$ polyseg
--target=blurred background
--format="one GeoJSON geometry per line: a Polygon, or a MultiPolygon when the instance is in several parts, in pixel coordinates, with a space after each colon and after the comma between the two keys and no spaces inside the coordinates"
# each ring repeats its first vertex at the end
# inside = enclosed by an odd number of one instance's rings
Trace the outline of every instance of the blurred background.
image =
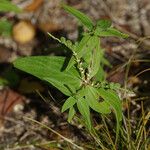
{"type": "MultiPolygon", "coordinates": [[[[35,55],[59,55],[67,56],[69,53],[64,47],[47,35],[48,32],[59,38],[63,36],[74,41],[78,38],[78,32],[80,31],[81,27],[77,20],[73,17],[65,12],[61,7],[61,0],[11,0],[11,2],[21,8],[22,12],[19,13],[9,12],[4,13],[0,11],[0,149],[5,149],[36,150],[47,149],[45,150],[64,149],[61,147],[69,147],[68,145],[63,143],[63,139],[53,133],[30,121],[24,117],[31,118],[49,126],[67,138],[72,139],[76,142],[81,144],[90,142],[91,138],[87,134],[81,127],[76,119],[71,126],[66,122],[67,114],[61,114],[60,109],[66,97],[53,87],[44,82],[43,82],[32,76],[18,70],[13,67],[12,62],[19,57],[35,55]],[[51,148],[47,148],[47,144],[52,145],[51,148]]],[[[129,39],[109,38],[103,38],[101,42],[102,47],[105,49],[105,55],[112,65],[112,68],[106,68],[107,79],[112,82],[119,82],[124,87],[131,89],[133,92],[125,96],[121,93],[124,99],[128,99],[130,102],[130,106],[131,120],[133,128],[136,128],[137,119],[140,115],[142,110],[146,112],[150,111],[150,0],[64,0],[63,2],[85,13],[95,21],[101,19],[107,19],[112,21],[112,25],[119,30],[129,35],[129,39]]],[[[123,103],[123,110],[126,115],[129,106],[124,100],[123,103]]]]}

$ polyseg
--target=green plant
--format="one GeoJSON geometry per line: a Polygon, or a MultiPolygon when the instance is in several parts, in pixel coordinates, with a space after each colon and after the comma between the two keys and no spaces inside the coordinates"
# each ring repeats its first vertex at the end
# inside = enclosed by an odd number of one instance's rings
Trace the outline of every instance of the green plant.
{"type": "Polygon", "coordinates": [[[8,0],[1,0],[0,3],[0,12],[15,12],[16,13],[21,12],[21,9],[17,7],[17,6],[13,4],[8,0]]]}
{"type": "MultiPolygon", "coordinates": [[[[4,13],[9,12],[13,12],[17,13],[21,12],[21,9],[15,5],[10,2],[11,1],[5,0],[1,0],[0,3],[0,12],[4,13]]],[[[0,20],[0,35],[5,36],[10,36],[12,31],[12,23],[9,21],[4,17],[1,19],[0,20]]]]}
{"type": "Polygon", "coordinates": [[[103,50],[100,46],[100,38],[110,36],[121,37],[125,38],[129,35],[124,34],[117,30],[111,27],[111,22],[107,20],[103,20],[97,21],[95,25],[91,19],[79,11],[69,6],[63,5],[64,9],[73,15],[86,27],[86,31],[82,35],[82,37],[80,41],[73,43],[72,41],[68,40],[63,37],[59,39],[50,34],[51,37],[55,39],[59,42],[63,44],[72,51],[72,56],[68,62],[68,58],[57,56],[32,56],[18,59],[14,62],[14,66],[19,69],[31,74],[39,78],[48,82],[58,89],[63,93],[69,97],[65,102],[62,108],[62,112],[69,110],[68,117],[68,121],[70,122],[76,113],[76,106],[81,114],[89,131],[93,131],[90,114],[91,109],[101,114],[109,114],[112,108],[115,114],[117,122],[117,129],[116,136],[119,132],[119,125],[122,118],[122,110],[121,101],[116,91],[116,90],[120,89],[120,85],[115,83],[108,83],[105,79],[105,73],[103,69],[104,65],[109,65],[109,62],[105,59],[103,50]]]}
{"type": "Polygon", "coordinates": [[[0,22],[0,35],[5,36],[10,36],[12,31],[12,23],[5,19],[1,19],[0,22]]]}

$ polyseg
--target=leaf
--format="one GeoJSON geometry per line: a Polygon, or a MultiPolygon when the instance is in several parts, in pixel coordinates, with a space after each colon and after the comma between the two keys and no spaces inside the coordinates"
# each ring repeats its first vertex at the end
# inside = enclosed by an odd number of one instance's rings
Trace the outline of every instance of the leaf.
{"type": "Polygon", "coordinates": [[[113,67],[112,66],[108,60],[104,57],[102,57],[102,63],[107,66],[109,67],[113,67]]]}
{"type": "Polygon", "coordinates": [[[0,12],[11,12],[11,11],[16,13],[21,12],[21,9],[15,5],[10,2],[11,1],[5,0],[1,0],[0,3],[0,12]]]}
{"type": "Polygon", "coordinates": [[[96,81],[100,81],[101,82],[105,80],[106,76],[106,74],[102,66],[100,65],[99,69],[96,75],[95,76],[96,81]]]}
{"type": "MultiPolygon", "coordinates": [[[[81,41],[80,41],[76,47],[76,51],[75,52],[79,60],[82,56],[83,51],[86,51],[86,49],[85,49],[88,42],[90,38],[90,37],[91,36],[87,35],[83,37],[81,41]]],[[[69,62],[67,68],[66,66],[66,70],[68,70],[76,63],[75,58],[76,57],[72,56],[69,62]]]]}
{"type": "Polygon", "coordinates": [[[76,99],[73,97],[69,97],[65,102],[63,105],[61,112],[63,112],[70,108],[76,103],[76,99]]]}
{"type": "Polygon", "coordinates": [[[83,63],[83,67],[85,64],[85,68],[88,68],[90,63],[91,63],[92,53],[93,52],[88,52],[90,53],[87,53],[84,55],[84,59],[85,63],[83,63]]]}
{"type": "Polygon", "coordinates": [[[85,91],[86,95],[85,93],[86,100],[89,106],[95,111],[99,113],[106,114],[110,113],[110,106],[106,101],[100,102],[98,102],[99,98],[99,95],[97,89],[93,88],[95,87],[87,86],[85,89],[85,91]]]}
{"type": "Polygon", "coordinates": [[[97,21],[96,25],[103,29],[106,29],[110,27],[111,25],[111,21],[109,20],[100,20],[98,21],[97,21]]]}
{"type": "Polygon", "coordinates": [[[81,52],[80,51],[78,55],[80,59],[82,57],[88,64],[91,60],[91,59],[93,51],[96,47],[99,41],[98,40],[96,36],[91,36],[84,48],[81,52]]]}
{"type": "Polygon", "coordinates": [[[85,36],[84,36],[77,46],[76,48],[76,52],[79,59],[80,58],[86,53],[89,51],[89,47],[92,45],[93,45],[94,38],[92,37],[94,36],[87,35],[85,36]]]}
{"type": "Polygon", "coordinates": [[[18,59],[13,63],[15,67],[21,70],[31,74],[37,77],[50,83],[59,90],[66,95],[71,96],[72,94],[72,90],[71,92],[70,89],[74,90],[73,92],[75,92],[80,86],[80,77],[75,67],[73,67],[68,71],[70,72],[65,71],[61,71],[65,61],[65,59],[64,57],[54,56],[48,57],[50,56],[32,56],[30,57],[20,58],[18,59]]]}
{"type": "Polygon", "coordinates": [[[101,88],[99,89],[98,90],[98,91],[101,97],[109,103],[113,108],[116,112],[117,117],[118,121],[121,121],[122,119],[122,111],[121,102],[117,94],[112,90],[106,90],[102,88],[101,88]]]}
{"type": "Polygon", "coordinates": [[[112,36],[122,38],[128,38],[129,36],[128,35],[123,33],[116,29],[112,28],[108,28],[105,30],[100,29],[102,28],[98,28],[95,30],[95,34],[101,37],[107,37],[112,36]]]}
{"type": "Polygon", "coordinates": [[[10,83],[5,79],[0,77],[0,86],[4,86],[10,83]]]}
{"type": "MultiPolygon", "coordinates": [[[[84,60],[87,64],[85,65],[89,64],[90,60],[91,62],[91,57],[89,56],[92,56],[92,52],[94,48],[95,48],[97,43],[96,38],[98,37],[94,36],[90,36],[90,37],[87,42],[87,43],[84,44],[81,50],[77,53],[77,57],[78,59],[83,58],[84,60]]],[[[80,48],[80,44],[79,42],[79,46],[80,48]]],[[[78,50],[78,45],[77,48],[78,50]]]]}
{"type": "Polygon", "coordinates": [[[74,107],[72,107],[69,109],[68,120],[69,124],[70,123],[74,116],[76,112],[75,111],[74,107]]]}
{"type": "Polygon", "coordinates": [[[91,69],[90,78],[92,78],[98,71],[100,66],[100,62],[103,54],[101,53],[100,48],[100,41],[98,37],[96,35],[95,37],[95,41],[94,41],[96,46],[93,51],[92,62],[91,69]]]}
{"type": "Polygon", "coordinates": [[[82,116],[83,116],[83,120],[84,119],[89,130],[91,130],[91,126],[92,128],[91,124],[90,113],[90,109],[85,99],[81,97],[80,98],[79,100],[78,98],[77,105],[78,109],[82,116]]]}
{"type": "Polygon", "coordinates": [[[98,41],[96,36],[91,36],[84,48],[81,52],[80,51],[78,55],[81,59],[82,56],[83,60],[87,55],[89,55],[90,52],[91,54],[97,45],[98,41]]]}
{"type": "Polygon", "coordinates": [[[65,10],[74,16],[80,21],[82,21],[80,22],[90,30],[94,29],[93,28],[93,23],[91,19],[87,16],[81,12],[72,7],[68,6],[63,4],[64,5],[62,5],[65,10]]]}
{"type": "Polygon", "coordinates": [[[102,88],[100,88],[99,90],[98,88],[99,95],[108,103],[109,103],[110,106],[114,109],[116,117],[117,123],[116,136],[116,140],[117,138],[119,133],[119,129],[120,127],[119,122],[122,121],[122,110],[120,98],[118,96],[113,90],[106,90],[102,88]]]}
{"type": "Polygon", "coordinates": [[[5,36],[10,36],[12,31],[12,23],[11,23],[5,19],[1,19],[0,22],[0,35],[5,36]]]}

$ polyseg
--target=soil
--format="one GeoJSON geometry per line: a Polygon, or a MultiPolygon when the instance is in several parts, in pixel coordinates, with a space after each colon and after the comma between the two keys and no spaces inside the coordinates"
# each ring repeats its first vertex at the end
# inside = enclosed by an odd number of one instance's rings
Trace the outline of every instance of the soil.
{"type": "MultiPolygon", "coordinates": [[[[60,6],[61,1],[59,0],[52,1],[46,0],[38,0],[38,2],[29,0],[25,2],[20,0],[11,0],[16,4],[23,9],[27,10],[20,14],[9,13],[5,14],[0,14],[0,18],[5,16],[14,24],[22,20],[29,21],[32,23],[36,30],[36,37],[26,44],[20,44],[14,41],[12,36],[10,37],[0,37],[0,77],[5,78],[9,81],[9,86],[0,86],[0,150],[46,150],[77,149],[66,142],[63,138],[48,130],[44,125],[55,130],[58,133],[78,144],[85,146],[85,143],[90,143],[91,137],[86,132],[86,130],[75,121],[71,124],[67,124],[67,114],[65,113],[61,114],[60,109],[66,97],[53,87],[42,82],[36,78],[20,71],[14,68],[11,63],[17,58],[21,56],[40,55],[61,55],[65,56],[69,54],[66,50],[62,50],[62,46],[47,35],[47,31],[58,37],[64,36],[75,41],[78,35],[78,23],[76,19],[70,15],[67,14],[60,6]],[[38,120],[41,124],[34,122],[34,120],[38,120]]],[[[102,39],[102,46],[105,50],[106,56],[114,67],[110,68],[106,68],[108,75],[108,80],[114,82],[118,82],[123,86],[127,81],[127,87],[132,89],[135,93],[134,97],[128,96],[132,99],[133,117],[138,115],[138,113],[141,108],[141,101],[143,102],[145,111],[150,111],[150,76],[149,71],[150,65],[149,61],[150,55],[150,42],[149,38],[150,34],[150,0],[90,0],[75,0],[65,0],[66,3],[82,11],[91,17],[95,21],[99,19],[110,19],[115,27],[124,32],[129,34],[129,39],[107,38],[102,39]],[[130,60],[131,60],[131,64],[128,75],[126,80],[126,67],[121,67],[130,60]]],[[[128,110],[124,105],[124,111],[128,110]]]]}

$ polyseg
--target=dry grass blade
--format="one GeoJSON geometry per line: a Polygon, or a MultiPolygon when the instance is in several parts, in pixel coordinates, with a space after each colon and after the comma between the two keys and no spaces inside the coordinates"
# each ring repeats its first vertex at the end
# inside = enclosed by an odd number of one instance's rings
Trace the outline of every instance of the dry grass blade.
{"type": "Polygon", "coordinates": [[[148,71],[150,71],[150,68],[149,68],[147,69],[146,69],[142,71],[135,75],[135,77],[136,77],[148,71]]]}
{"type": "Polygon", "coordinates": [[[43,127],[47,129],[60,137],[64,140],[72,145],[80,150],[84,150],[85,149],[79,146],[74,143],[69,139],[60,134],[46,125],[43,124],[38,121],[31,118],[23,117],[26,119],[38,124],[43,127]]]}
{"type": "MultiPolygon", "coordinates": [[[[135,143],[136,145],[137,143],[137,150],[139,150],[141,144],[142,138],[143,136],[145,142],[147,139],[147,135],[148,131],[146,134],[146,128],[145,127],[150,117],[150,113],[149,111],[145,117],[144,113],[144,109],[142,109],[142,119],[143,117],[141,125],[138,131],[137,136],[135,143]]],[[[146,145],[146,143],[144,144],[145,150],[149,150],[148,149],[146,145]]]]}

